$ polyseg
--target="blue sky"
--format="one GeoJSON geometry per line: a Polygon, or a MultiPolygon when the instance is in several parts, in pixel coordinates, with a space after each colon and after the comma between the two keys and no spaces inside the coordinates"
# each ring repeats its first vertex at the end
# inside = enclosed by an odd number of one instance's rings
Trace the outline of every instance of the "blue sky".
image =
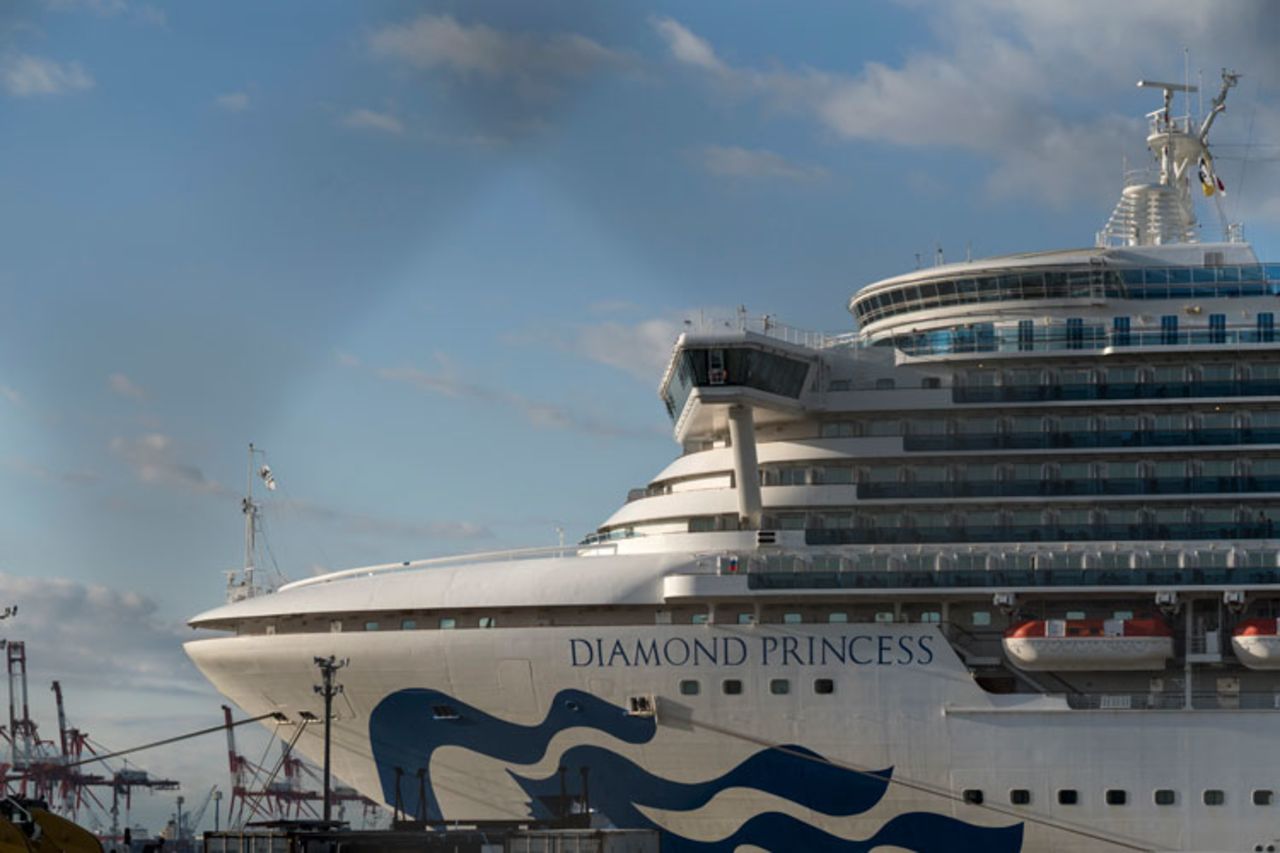
{"type": "MultiPolygon", "coordinates": [[[[683,320],[744,306],[806,328],[848,330],[847,297],[865,283],[906,270],[941,246],[947,258],[1089,244],[1114,205],[1124,156],[1137,164],[1152,95],[1132,87],[1139,76],[1181,80],[1184,46],[1212,92],[1224,64],[1245,74],[1216,130],[1229,219],[1242,219],[1264,259],[1275,242],[1280,25],[1264,4],[1049,2],[715,3],[439,2],[148,4],[134,0],[31,0],[0,10],[0,502],[0,595],[21,605],[8,636],[30,640],[33,697],[51,735],[44,681],[62,677],[76,723],[119,747],[152,732],[205,725],[219,704],[178,652],[183,618],[221,601],[224,570],[239,564],[245,445],[263,446],[282,486],[265,504],[271,554],[291,578],[321,570],[462,551],[545,544],[586,534],[678,452],[654,387],[683,320]]],[[[190,780],[194,792],[223,777],[219,744],[146,762],[190,780]]],[[[1206,239],[1219,228],[1204,210],[1206,239]]]]}

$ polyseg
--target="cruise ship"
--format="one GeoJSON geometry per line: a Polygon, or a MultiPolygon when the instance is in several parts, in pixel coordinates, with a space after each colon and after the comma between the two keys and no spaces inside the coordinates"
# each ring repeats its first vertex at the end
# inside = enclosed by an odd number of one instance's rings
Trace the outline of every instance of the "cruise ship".
{"type": "Polygon", "coordinates": [[[1204,118],[1172,114],[1187,85],[1142,81],[1164,103],[1149,115],[1150,173],[1127,175],[1120,201],[1091,247],[935,265],[861,287],[848,302],[856,330],[828,336],[744,316],[689,330],[677,340],[660,389],[681,453],[578,545],[361,567],[261,590],[252,578],[237,578],[232,600],[189,621],[208,633],[185,648],[207,679],[248,714],[279,712],[283,734],[316,759],[324,752],[316,656],[345,660],[332,719],[333,772],[362,792],[426,824],[567,820],[658,830],[668,853],[766,851],[1275,851],[1280,845],[1280,338],[1280,266],[1260,263],[1236,226],[1204,241],[1195,206],[1222,190],[1207,142],[1236,76],[1227,73],[1204,118]]]}

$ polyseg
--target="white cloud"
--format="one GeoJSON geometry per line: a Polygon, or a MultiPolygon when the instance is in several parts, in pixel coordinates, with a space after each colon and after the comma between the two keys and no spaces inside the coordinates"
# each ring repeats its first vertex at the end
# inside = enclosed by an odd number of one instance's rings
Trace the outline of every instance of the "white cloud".
{"type": "Polygon", "coordinates": [[[683,63],[716,72],[724,72],[729,69],[718,56],[708,41],[698,36],[670,17],[657,17],[652,20],[652,24],[667,45],[674,58],[683,63]]]}
{"type": "Polygon", "coordinates": [[[181,641],[191,638],[186,628],[163,618],[156,603],[141,594],[67,579],[19,576],[0,572],[0,606],[18,605],[18,613],[4,623],[8,635],[25,640],[30,671],[55,674],[67,687],[120,688],[164,692],[207,690],[181,650],[181,641]]]}
{"type": "Polygon", "coordinates": [[[392,114],[361,108],[348,112],[342,119],[342,124],[347,127],[359,129],[371,130],[393,134],[401,134],[404,129],[402,122],[392,114]]]}
{"type": "Polygon", "coordinates": [[[609,322],[580,326],[575,329],[572,339],[572,349],[599,363],[619,369],[647,384],[656,385],[669,362],[674,342],[684,328],[679,320],[655,318],[632,324],[609,322]]]}
{"type": "Polygon", "coordinates": [[[378,368],[373,372],[379,379],[404,384],[424,392],[454,398],[469,399],[509,408],[517,413],[532,426],[543,429],[571,430],[598,436],[613,437],[652,437],[652,430],[632,428],[589,415],[582,414],[550,402],[532,399],[509,390],[492,388],[460,378],[445,359],[438,357],[441,367],[433,372],[414,367],[378,368]]]}
{"type": "Polygon", "coordinates": [[[382,518],[294,499],[272,501],[271,508],[281,519],[294,516],[317,520],[327,525],[335,525],[349,533],[382,537],[390,536],[419,539],[424,537],[469,540],[488,539],[493,537],[492,531],[483,524],[465,521],[413,520],[382,518]]]}
{"type": "Polygon", "coordinates": [[[0,65],[0,83],[9,94],[18,97],[27,97],[57,95],[92,89],[96,82],[78,62],[63,63],[27,54],[19,54],[8,57],[0,65]]]}
{"type": "Polygon", "coordinates": [[[109,17],[121,14],[128,10],[128,3],[124,0],[45,0],[46,6],[55,11],[71,11],[86,10],[104,17],[109,17]]]}
{"type": "Polygon", "coordinates": [[[775,178],[796,181],[810,181],[827,176],[826,170],[820,167],[796,163],[768,150],[746,148],[735,146],[706,146],[699,154],[704,167],[712,174],[725,177],[742,178],[775,178]]]}
{"type": "Polygon", "coordinates": [[[138,400],[144,400],[147,395],[145,390],[124,374],[118,372],[110,375],[107,380],[108,387],[114,393],[122,397],[138,400]]]}
{"type": "Polygon", "coordinates": [[[221,94],[215,98],[215,104],[222,109],[231,112],[241,112],[247,109],[250,105],[250,95],[246,92],[240,91],[221,94]]]}
{"type": "MultiPolygon", "coordinates": [[[[1054,204],[1082,197],[1101,201],[1114,199],[1122,154],[1137,154],[1143,135],[1141,112],[1156,105],[1144,102],[1125,112],[1109,112],[1098,104],[1130,89],[1138,77],[1169,75],[1170,66],[1182,67],[1170,45],[1194,44],[1205,67],[1249,61],[1248,71],[1274,76],[1280,66],[1271,47],[1275,32],[1266,3],[1241,3],[1225,16],[1209,4],[1173,4],[1152,0],[1120,4],[1094,0],[1046,4],[1032,0],[987,0],[926,4],[909,0],[935,28],[937,48],[913,53],[899,63],[868,62],[856,73],[783,65],[760,67],[726,64],[711,42],[668,17],[652,22],[674,61],[704,73],[715,95],[761,102],[776,113],[802,115],[837,138],[902,146],[956,148],[994,161],[986,186],[993,195],[1031,194],[1054,204]]],[[[1216,91],[1216,74],[1207,74],[1205,90],[1216,91]]]]}
{"type": "Polygon", "coordinates": [[[368,42],[374,55],[426,70],[445,69],[461,75],[496,79],[506,77],[560,79],[585,75],[601,67],[625,62],[623,55],[579,34],[569,33],[535,35],[497,30],[484,24],[465,24],[448,15],[424,14],[408,23],[386,27],[372,34],[368,42]]]}
{"type": "Polygon", "coordinates": [[[340,350],[335,352],[335,359],[339,365],[346,367],[359,367],[362,363],[359,357],[351,353],[340,350]]]}
{"type": "Polygon", "coordinates": [[[79,486],[90,485],[99,481],[100,477],[97,473],[90,470],[61,471],[52,469],[21,457],[14,457],[3,461],[5,465],[13,469],[42,480],[53,482],[79,486]]]}
{"type": "Polygon", "coordinates": [[[179,460],[176,445],[171,437],[158,431],[131,438],[116,437],[111,440],[109,447],[114,454],[129,464],[140,481],[149,485],[176,488],[188,491],[221,494],[226,491],[225,487],[215,481],[208,480],[199,467],[179,460]]]}

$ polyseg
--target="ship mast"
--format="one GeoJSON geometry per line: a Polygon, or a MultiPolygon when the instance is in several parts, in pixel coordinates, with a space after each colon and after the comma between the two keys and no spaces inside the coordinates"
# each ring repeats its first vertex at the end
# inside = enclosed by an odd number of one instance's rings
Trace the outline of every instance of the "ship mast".
{"type": "MultiPolygon", "coordinates": [[[[1208,136],[1217,115],[1224,110],[1228,91],[1238,83],[1239,75],[1223,69],[1221,90],[1211,103],[1211,109],[1198,128],[1193,126],[1190,110],[1182,117],[1172,116],[1173,93],[1191,94],[1200,91],[1193,85],[1139,79],[1137,87],[1162,89],[1163,99],[1162,108],[1146,114],[1151,126],[1146,144],[1159,165],[1156,181],[1142,175],[1127,175],[1122,197],[1106,225],[1098,235],[1098,246],[1140,246],[1199,242],[1198,229],[1191,192],[1191,175],[1196,173],[1207,197],[1221,190],[1208,145],[1208,136]]],[[[1226,238],[1231,239],[1230,227],[1226,238]]]]}
{"type": "Polygon", "coordinates": [[[246,490],[241,506],[245,521],[244,546],[244,564],[241,572],[229,571],[227,597],[229,602],[250,598],[263,592],[256,584],[256,537],[260,520],[261,506],[254,498],[254,481],[260,478],[268,490],[275,491],[276,482],[270,467],[265,463],[265,453],[251,442],[248,446],[248,456],[246,490]],[[256,464],[259,456],[264,460],[261,465],[256,464]]]}

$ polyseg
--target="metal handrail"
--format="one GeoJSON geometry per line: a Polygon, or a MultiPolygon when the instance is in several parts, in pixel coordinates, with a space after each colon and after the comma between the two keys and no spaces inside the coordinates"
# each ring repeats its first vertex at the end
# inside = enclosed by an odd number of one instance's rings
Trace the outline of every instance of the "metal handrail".
{"type": "Polygon", "coordinates": [[[344,579],[385,574],[418,569],[506,560],[526,560],[556,557],[582,557],[584,551],[596,552],[609,547],[609,543],[601,543],[588,546],[578,545],[550,546],[480,552],[360,567],[333,572],[315,577],[293,581],[278,588],[277,593],[344,579]]]}

